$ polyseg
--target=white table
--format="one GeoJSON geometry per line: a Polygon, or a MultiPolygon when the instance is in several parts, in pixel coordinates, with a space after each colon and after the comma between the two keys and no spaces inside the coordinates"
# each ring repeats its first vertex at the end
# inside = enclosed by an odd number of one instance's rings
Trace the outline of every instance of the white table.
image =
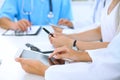
{"type": "MultiPolygon", "coordinates": [[[[48,47],[52,47],[52,46],[49,41],[48,37],[48,33],[47,35],[42,29],[40,33],[38,34],[40,35],[34,36],[4,36],[0,35],[0,59],[2,59],[2,64],[0,66],[0,80],[44,80],[44,78],[40,76],[32,74],[27,73],[22,69],[20,64],[16,62],[15,63],[14,57],[16,53],[19,48],[28,48],[25,45],[26,43],[30,43],[35,45],[39,47],[39,48],[46,47],[44,46],[48,47]]],[[[2,29],[0,29],[0,34],[4,32],[4,30],[2,29]]],[[[52,31],[52,29],[53,28],[49,27],[49,30],[52,31]]]]}

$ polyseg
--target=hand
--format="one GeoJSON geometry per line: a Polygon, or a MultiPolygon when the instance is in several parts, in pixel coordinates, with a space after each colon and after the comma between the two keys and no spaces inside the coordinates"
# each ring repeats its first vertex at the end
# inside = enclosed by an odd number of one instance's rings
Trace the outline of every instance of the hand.
{"type": "Polygon", "coordinates": [[[69,47],[72,47],[73,43],[74,40],[62,34],[56,33],[52,35],[54,35],[54,37],[51,37],[50,35],[49,39],[51,43],[55,48],[60,47],[65,45],[69,47]]]}
{"type": "Polygon", "coordinates": [[[44,64],[37,60],[27,59],[20,58],[16,58],[15,60],[20,63],[22,67],[26,72],[39,75],[44,76],[45,72],[48,67],[49,66],[44,65],[44,64]]]}
{"type": "Polygon", "coordinates": [[[54,31],[54,33],[62,33],[63,29],[56,26],[52,26],[52,27],[54,31]]]}
{"type": "Polygon", "coordinates": [[[48,58],[49,64],[52,65],[65,64],[65,61],[60,59],[50,58],[48,58]]]}
{"type": "Polygon", "coordinates": [[[78,57],[79,52],[65,46],[62,47],[54,49],[56,50],[49,56],[49,58],[53,58],[52,57],[56,59],[68,60],[75,61],[79,61],[79,55],[78,57]]]}
{"type": "Polygon", "coordinates": [[[72,22],[68,21],[70,20],[64,19],[60,19],[58,23],[60,25],[69,26],[67,27],[73,28],[73,26],[72,22]]]}
{"type": "Polygon", "coordinates": [[[26,31],[27,29],[27,28],[31,26],[31,24],[28,20],[22,19],[22,20],[17,21],[19,22],[13,22],[11,25],[11,29],[16,30],[26,31]]]}

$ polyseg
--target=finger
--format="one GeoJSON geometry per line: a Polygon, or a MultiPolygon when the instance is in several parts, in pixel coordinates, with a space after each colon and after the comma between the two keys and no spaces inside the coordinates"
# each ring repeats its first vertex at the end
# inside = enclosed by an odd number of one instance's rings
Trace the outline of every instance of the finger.
{"type": "Polygon", "coordinates": [[[26,31],[28,27],[31,27],[31,23],[27,20],[23,20],[22,23],[23,25],[24,23],[24,27],[26,31]]]}
{"type": "Polygon", "coordinates": [[[65,64],[65,60],[60,59],[60,64],[65,64]]]}
{"type": "Polygon", "coordinates": [[[16,58],[15,61],[17,62],[21,62],[19,63],[24,64],[30,63],[32,62],[28,60],[30,59],[20,58],[16,58]]]}
{"type": "Polygon", "coordinates": [[[15,60],[16,62],[20,62],[22,64],[29,64],[30,63],[31,65],[32,60],[30,59],[20,58],[16,58],[15,60]]]}
{"type": "Polygon", "coordinates": [[[58,26],[52,26],[52,27],[55,32],[58,28],[58,26]]]}
{"type": "Polygon", "coordinates": [[[31,24],[28,20],[24,20],[24,21],[26,24],[26,30],[28,30],[28,28],[32,26],[32,22],[31,24]]]}
{"type": "Polygon", "coordinates": [[[49,40],[52,45],[52,38],[49,34],[49,40]]]}
{"type": "Polygon", "coordinates": [[[48,57],[51,58],[57,54],[59,54],[66,51],[66,48],[64,47],[59,47],[61,48],[56,48],[53,53],[48,57]]]}
{"type": "Polygon", "coordinates": [[[64,19],[60,19],[58,23],[60,25],[64,23],[64,19]]]}
{"type": "Polygon", "coordinates": [[[26,24],[24,22],[20,21],[17,23],[20,30],[23,31],[28,30],[26,28],[26,24]]]}
{"type": "Polygon", "coordinates": [[[50,54],[49,58],[51,58],[60,52],[59,49],[60,48],[56,48],[53,53],[50,54]]]}
{"type": "Polygon", "coordinates": [[[54,38],[55,37],[49,36],[50,43],[53,44],[54,38]]]}
{"type": "Polygon", "coordinates": [[[33,24],[27,20],[24,20],[25,24],[26,22],[27,27],[29,27],[33,24]]]}
{"type": "Polygon", "coordinates": [[[53,63],[54,61],[54,65],[60,64],[60,61],[58,59],[54,59],[53,63]]]}
{"type": "Polygon", "coordinates": [[[16,58],[15,61],[18,62],[22,62],[23,60],[23,58],[16,58]]]}
{"type": "Polygon", "coordinates": [[[49,58],[48,60],[50,65],[62,64],[61,63],[61,61],[57,59],[49,58]]]}
{"type": "Polygon", "coordinates": [[[60,53],[62,54],[57,54],[53,56],[55,59],[61,59],[65,58],[66,54],[64,54],[60,53]]]}
{"type": "Polygon", "coordinates": [[[30,22],[27,20],[23,20],[25,19],[18,21],[18,28],[19,26],[20,30],[24,31],[28,30],[26,29],[31,26],[30,22]]]}
{"type": "Polygon", "coordinates": [[[15,61],[18,62],[23,66],[24,64],[24,59],[22,58],[16,58],[15,61]]]}
{"type": "Polygon", "coordinates": [[[62,36],[62,33],[56,33],[58,32],[54,33],[54,35],[55,37],[60,36],[62,36]]]}
{"type": "Polygon", "coordinates": [[[68,20],[64,20],[63,24],[61,25],[68,25],[70,22],[68,20]]]}
{"type": "Polygon", "coordinates": [[[55,27],[54,30],[55,33],[62,33],[62,31],[63,29],[59,27],[55,27]]]}
{"type": "Polygon", "coordinates": [[[57,64],[64,64],[66,62],[63,60],[59,59],[55,59],[56,62],[57,60],[57,64]]]}
{"type": "Polygon", "coordinates": [[[52,34],[48,35],[49,39],[52,38],[56,37],[55,36],[54,33],[50,33],[52,34]]]}
{"type": "Polygon", "coordinates": [[[68,25],[70,23],[67,21],[68,20],[64,21],[64,25],[68,25]]]}
{"type": "Polygon", "coordinates": [[[54,65],[54,63],[51,58],[48,58],[48,61],[50,65],[54,65]]]}

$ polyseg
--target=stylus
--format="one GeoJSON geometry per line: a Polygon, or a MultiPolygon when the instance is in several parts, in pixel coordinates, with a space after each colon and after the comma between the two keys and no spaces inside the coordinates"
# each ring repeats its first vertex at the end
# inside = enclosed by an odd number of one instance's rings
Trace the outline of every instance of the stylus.
{"type": "Polygon", "coordinates": [[[46,28],[43,28],[44,31],[53,37],[53,34],[49,32],[46,28]]]}

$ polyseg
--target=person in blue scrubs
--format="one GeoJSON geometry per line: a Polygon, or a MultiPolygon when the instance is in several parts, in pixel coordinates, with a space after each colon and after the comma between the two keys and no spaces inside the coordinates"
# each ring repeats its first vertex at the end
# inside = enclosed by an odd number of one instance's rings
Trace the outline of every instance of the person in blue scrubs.
{"type": "Polygon", "coordinates": [[[51,0],[51,2],[50,4],[50,0],[5,0],[5,1],[0,11],[0,26],[3,28],[7,29],[18,30],[18,29],[24,31],[31,25],[48,25],[50,23],[54,24],[58,24],[59,20],[62,18],[66,19],[71,21],[73,19],[72,17],[71,4],[71,0],[51,0]],[[53,13],[53,17],[48,17],[48,15],[51,11],[53,13]],[[18,19],[17,20],[17,21],[14,20],[18,19]]]}

